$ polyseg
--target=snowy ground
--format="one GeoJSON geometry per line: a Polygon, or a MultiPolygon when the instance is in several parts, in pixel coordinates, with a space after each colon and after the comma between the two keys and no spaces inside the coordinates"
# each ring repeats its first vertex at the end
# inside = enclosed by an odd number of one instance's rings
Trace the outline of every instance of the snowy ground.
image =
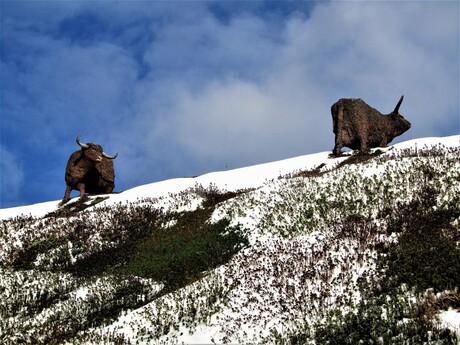
{"type": "MultiPolygon", "coordinates": [[[[249,188],[257,188],[261,186],[267,181],[296,171],[309,170],[324,164],[322,170],[327,170],[347,158],[329,158],[330,151],[320,153],[307,155],[258,165],[226,171],[214,172],[193,178],[180,178],[157,182],[136,187],[118,194],[111,195],[106,203],[109,205],[121,202],[128,202],[147,197],[153,198],[164,197],[181,192],[199,185],[206,187],[212,184],[221,190],[233,190],[249,188]]],[[[61,200],[56,200],[32,205],[10,208],[0,209],[0,220],[21,215],[30,215],[39,217],[55,210],[58,206],[61,200]]],[[[440,138],[434,137],[411,140],[389,147],[396,150],[402,150],[408,148],[416,148],[421,149],[441,144],[447,147],[455,147],[460,145],[460,136],[453,136],[440,138]]]]}
{"type": "MultiPolygon", "coordinates": [[[[146,199],[168,209],[194,209],[201,203],[200,195],[190,192],[200,187],[231,191],[246,189],[250,191],[223,203],[213,212],[213,221],[228,217],[232,224],[242,224],[248,233],[250,246],[237,253],[228,263],[217,268],[195,283],[156,299],[141,308],[126,312],[109,326],[93,328],[89,333],[105,336],[119,335],[135,343],[167,343],[262,342],[297,334],[303,326],[321,322],[331,309],[361,301],[358,285],[376,269],[377,254],[372,245],[396,242],[398,237],[378,232],[380,223],[386,221],[377,215],[377,210],[382,210],[398,201],[408,201],[417,185],[417,172],[428,162],[442,166],[442,158],[421,157],[404,163],[391,161],[385,162],[385,155],[391,156],[406,149],[420,150],[441,145],[445,148],[460,147],[460,135],[441,138],[423,138],[394,145],[379,157],[383,163],[374,162],[333,170],[349,157],[329,158],[329,152],[318,153],[250,167],[206,174],[195,178],[180,178],[144,185],[116,194],[94,207],[109,206],[146,199]],[[375,220],[360,228],[363,233],[346,237],[336,225],[340,220],[355,213],[375,220]],[[327,173],[312,179],[292,178],[296,173],[315,170],[327,173]],[[350,200],[350,205],[336,210],[322,209],[321,205],[338,203],[350,200]],[[178,203],[180,193],[185,193],[184,204],[178,203]],[[398,183],[389,181],[399,175],[403,180],[398,183]],[[369,189],[364,192],[362,186],[367,183],[369,189]]],[[[23,215],[41,217],[58,208],[59,200],[34,205],[0,210],[0,220],[23,215]]],[[[444,170],[447,188],[437,184],[443,196],[440,205],[460,191],[460,183],[454,180],[459,177],[460,165],[459,161],[444,170]]],[[[85,302],[105,282],[98,278],[91,285],[79,286],[76,282],[71,298],[85,302]]],[[[451,308],[440,314],[440,324],[460,332],[460,312],[451,308]]],[[[161,287],[146,281],[157,292],[161,287]]]]}

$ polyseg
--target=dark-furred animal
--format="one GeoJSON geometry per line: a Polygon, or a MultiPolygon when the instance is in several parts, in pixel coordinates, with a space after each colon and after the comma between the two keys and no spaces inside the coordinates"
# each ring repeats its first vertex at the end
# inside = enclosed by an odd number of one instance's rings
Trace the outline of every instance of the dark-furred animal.
{"type": "Polygon", "coordinates": [[[398,112],[404,97],[402,95],[394,110],[389,114],[384,115],[370,106],[361,99],[341,99],[332,105],[331,110],[333,121],[333,131],[335,135],[335,145],[333,151],[333,155],[338,156],[341,154],[341,148],[346,147],[363,152],[367,152],[370,148],[381,147],[385,147],[396,137],[404,133],[411,127],[411,123],[408,121],[398,112]]]}
{"type": "Polygon", "coordinates": [[[106,154],[100,145],[93,143],[80,143],[80,136],[77,136],[76,141],[81,148],[80,150],[74,152],[70,157],[68,161],[65,174],[66,188],[62,204],[67,203],[70,199],[70,194],[72,190],[78,190],[80,193],[80,198],[84,197],[85,193],[94,194],[104,194],[111,193],[115,186],[115,177],[113,161],[112,160],[116,158],[118,154],[111,156],[106,154]]]}

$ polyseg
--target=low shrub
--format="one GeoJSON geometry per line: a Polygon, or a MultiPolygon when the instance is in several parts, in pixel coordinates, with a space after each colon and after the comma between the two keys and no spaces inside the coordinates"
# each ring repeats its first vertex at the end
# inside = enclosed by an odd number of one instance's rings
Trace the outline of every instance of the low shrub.
{"type": "Polygon", "coordinates": [[[425,189],[418,197],[406,205],[398,205],[398,210],[391,222],[389,232],[401,232],[397,244],[391,245],[387,256],[382,256],[381,267],[386,269],[386,279],[383,279],[382,284],[386,289],[390,290],[403,284],[417,288],[418,293],[429,288],[433,288],[437,291],[451,290],[459,287],[460,279],[460,249],[457,244],[460,240],[460,233],[453,222],[460,217],[460,207],[452,204],[449,208],[438,208],[434,207],[438,193],[432,189],[425,189]]]}
{"type": "Polygon", "coordinates": [[[319,344],[353,345],[358,344],[420,344],[425,343],[448,344],[456,344],[459,339],[454,332],[440,327],[433,323],[433,319],[427,318],[426,304],[422,302],[413,304],[408,297],[400,295],[382,295],[359,303],[353,310],[345,314],[337,309],[330,313],[325,323],[320,323],[315,326],[314,339],[319,344]]]}
{"type": "Polygon", "coordinates": [[[181,213],[170,216],[175,220],[174,226],[159,228],[150,236],[138,242],[132,255],[122,270],[123,274],[132,274],[138,276],[152,278],[165,284],[168,289],[176,289],[198,278],[204,272],[228,261],[230,257],[248,243],[242,235],[240,226],[230,227],[227,218],[213,224],[207,222],[213,210],[200,208],[194,211],[181,213]]]}

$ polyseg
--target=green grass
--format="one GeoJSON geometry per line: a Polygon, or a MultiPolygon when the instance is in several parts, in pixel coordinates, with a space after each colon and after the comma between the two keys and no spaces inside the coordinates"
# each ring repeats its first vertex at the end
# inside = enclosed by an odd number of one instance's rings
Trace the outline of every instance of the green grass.
{"type": "Polygon", "coordinates": [[[226,262],[239,250],[247,244],[247,240],[243,237],[239,226],[230,227],[228,220],[224,219],[214,223],[208,223],[213,208],[200,208],[194,211],[180,213],[169,216],[177,222],[172,226],[165,228],[159,228],[150,236],[139,241],[136,245],[133,254],[122,268],[121,272],[126,275],[134,275],[153,279],[164,283],[167,289],[176,289],[198,278],[205,272],[226,262]]]}

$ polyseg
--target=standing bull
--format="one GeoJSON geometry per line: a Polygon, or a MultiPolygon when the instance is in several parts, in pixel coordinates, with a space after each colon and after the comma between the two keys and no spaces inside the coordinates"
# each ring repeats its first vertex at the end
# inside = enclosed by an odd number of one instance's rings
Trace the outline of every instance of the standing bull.
{"type": "Polygon", "coordinates": [[[384,147],[396,137],[407,131],[411,127],[411,123],[403,118],[399,113],[399,108],[403,100],[402,95],[394,110],[390,114],[384,115],[364,102],[362,99],[341,99],[331,106],[331,111],[333,122],[333,131],[335,134],[335,145],[333,151],[333,155],[340,156],[342,147],[348,147],[354,150],[358,149],[365,153],[369,148],[380,147],[384,147]]]}
{"type": "Polygon", "coordinates": [[[91,194],[102,194],[111,193],[115,186],[114,182],[115,178],[113,162],[112,160],[116,158],[118,154],[111,156],[103,152],[103,148],[99,145],[94,143],[80,143],[80,136],[77,135],[76,142],[82,149],[74,152],[70,157],[67,164],[65,176],[66,186],[65,194],[61,204],[64,204],[70,200],[70,194],[72,190],[78,190],[81,198],[85,196],[85,192],[91,194]]]}

